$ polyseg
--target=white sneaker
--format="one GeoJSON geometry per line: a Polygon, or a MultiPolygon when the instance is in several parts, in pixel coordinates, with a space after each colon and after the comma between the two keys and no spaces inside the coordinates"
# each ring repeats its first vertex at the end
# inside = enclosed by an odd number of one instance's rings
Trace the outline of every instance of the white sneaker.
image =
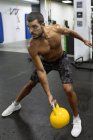
{"type": "Polygon", "coordinates": [[[21,109],[21,104],[15,105],[14,101],[13,103],[0,115],[4,117],[8,116],[13,113],[13,112],[18,110],[21,109]]]}
{"type": "Polygon", "coordinates": [[[77,117],[73,117],[73,127],[71,131],[71,135],[74,137],[78,137],[80,134],[82,130],[81,121],[80,116],[79,118],[79,114],[77,117]]]}

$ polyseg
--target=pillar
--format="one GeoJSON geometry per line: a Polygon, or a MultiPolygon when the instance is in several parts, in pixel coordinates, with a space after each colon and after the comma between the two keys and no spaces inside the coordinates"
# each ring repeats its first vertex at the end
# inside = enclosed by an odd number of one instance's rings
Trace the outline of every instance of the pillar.
{"type": "MultiPolygon", "coordinates": [[[[91,41],[92,40],[91,37],[91,0],[74,0],[74,24],[75,22],[74,26],[75,25],[74,27],[76,32],[78,32],[83,38],[91,41]]],[[[92,59],[92,49],[88,47],[82,42],[76,39],[74,41],[74,60],[75,60],[80,57],[83,57],[84,62],[85,61],[89,61],[87,60],[92,59]]]]}

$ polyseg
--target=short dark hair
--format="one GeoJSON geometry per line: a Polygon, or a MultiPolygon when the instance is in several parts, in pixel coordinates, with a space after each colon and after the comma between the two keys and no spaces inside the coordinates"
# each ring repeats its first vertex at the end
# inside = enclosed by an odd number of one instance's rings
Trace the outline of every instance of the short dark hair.
{"type": "Polygon", "coordinates": [[[44,19],[43,15],[39,12],[30,12],[27,17],[27,21],[30,22],[32,22],[34,20],[39,20],[37,21],[41,24],[44,23],[44,19]]]}

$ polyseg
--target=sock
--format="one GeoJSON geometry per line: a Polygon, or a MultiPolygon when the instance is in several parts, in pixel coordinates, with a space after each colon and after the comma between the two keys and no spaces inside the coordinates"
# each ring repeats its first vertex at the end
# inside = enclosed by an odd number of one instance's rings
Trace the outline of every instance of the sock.
{"type": "Polygon", "coordinates": [[[79,115],[79,113],[76,117],[75,115],[74,118],[80,118],[79,115]]]}
{"type": "Polygon", "coordinates": [[[19,102],[14,101],[14,104],[15,106],[19,104],[19,102]]]}
{"type": "Polygon", "coordinates": [[[73,116],[73,122],[76,121],[77,121],[81,120],[79,114],[77,116],[73,116]]]}

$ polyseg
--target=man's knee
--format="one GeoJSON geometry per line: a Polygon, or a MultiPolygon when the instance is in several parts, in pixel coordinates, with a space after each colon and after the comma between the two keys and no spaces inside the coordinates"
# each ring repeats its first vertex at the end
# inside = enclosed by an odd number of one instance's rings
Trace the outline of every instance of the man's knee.
{"type": "Polygon", "coordinates": [[[35,81],[29,80],[28,82],[28,86],[32,88],[36,86],[37,83],[33,82],[35,81]]]}
{"type": "Polygon", "coordinates": [[[25,88],[31,90],[34,86],[35,88],[36,83],[34,82],[35,81],[29,80],[25,86],[25,88]]]}
{"type": "Polygon", "coordinates": [[[73,91],[73,87],[72,84],[64,84],[63,87],[65,92],[70,95],[70,93],[71,95],[73,91]]]}

